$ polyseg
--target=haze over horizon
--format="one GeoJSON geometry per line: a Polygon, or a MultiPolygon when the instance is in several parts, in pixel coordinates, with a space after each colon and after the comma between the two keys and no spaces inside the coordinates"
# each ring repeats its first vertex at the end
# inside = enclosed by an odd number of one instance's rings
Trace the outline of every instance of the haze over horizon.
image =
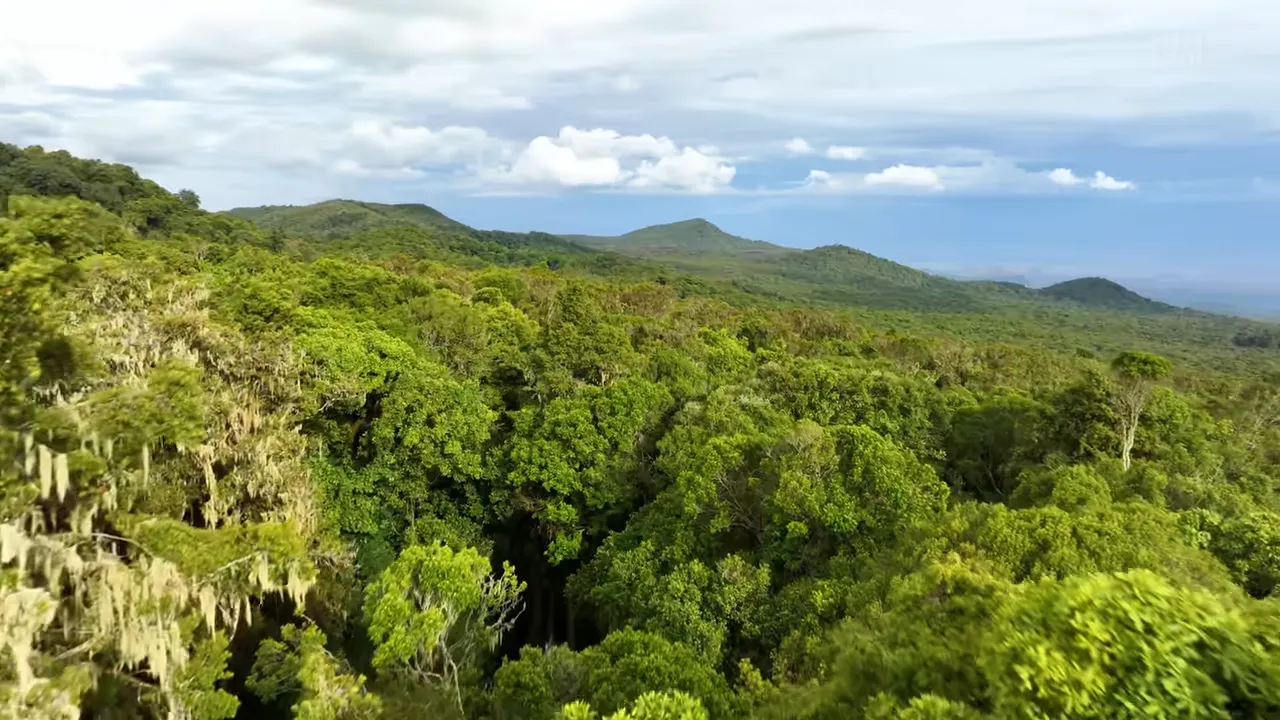
{"type": "Polygon", "coordinates": [[[1107,3],[1052,0],[1028,12],[1015,0],[985,0],[978,6],[915,0],[898,4],[754,1],[749,6],[720,0],[597,3],[586,0],[444,2],[427,9],[397,0],[243,0],[198,6],[139,0],[104,5],[57,0],[11,8],[0,32],[0,139],[129,163],[169,186],[194,188],[210,209],[346,197],[385,202],[423,202],[475,227],[610,235],[661,222],[704,216],[733,234],[796,247],[840,243],[938,273],[984,276],[992,268],[1021,268],[1033,275],[1089,275],[1266,293],[1280,265],[1280,245],[1270,237],[1280,222],[1280,77],[1272,71],[1280,8],[1255,0],[1107,3]]]}

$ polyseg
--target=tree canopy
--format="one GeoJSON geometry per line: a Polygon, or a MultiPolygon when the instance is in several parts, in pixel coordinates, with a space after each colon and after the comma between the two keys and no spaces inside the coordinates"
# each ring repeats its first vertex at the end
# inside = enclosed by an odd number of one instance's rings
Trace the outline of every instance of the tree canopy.
{"type": "MultiPolygon", "coordinates": [[[[880,284],[844,296],[842,309],[797,289],[803,281],[876,269],[876,283],[916,283],[938,298],[961,291],[837,248],[788,260],[767,289],[706,274],[687,256],[675,268],[538,234],[476,232],[422,207],[335,202],[316,212],[207,213],[194,191],[169,192],[126,167],[2,145],[0,161],[0,716],[20,718],[283,718],[355,720],[402,716],[486,720],[732,720],[738,718],[1212,718],[1280,716],[1280,355],[1176,313],[1129,307],[1045,312],[1068,329],[1052,342],[1031,328],[1023,299],[992,315],[857,303],[880,284]]],[[[696,223],[640,238],[670,253],[669,232],[698,232],[713,252],[774,253],[696,223]]]]}

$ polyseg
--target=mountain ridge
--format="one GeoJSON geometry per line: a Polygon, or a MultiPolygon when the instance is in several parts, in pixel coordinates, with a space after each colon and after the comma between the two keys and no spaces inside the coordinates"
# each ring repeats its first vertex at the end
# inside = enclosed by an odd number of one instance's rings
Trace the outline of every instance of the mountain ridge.
{"type": "MultiPolygon", "coordinates": [[[[1008,298],[1062,302],[1094,308],[1161,314],[1180,312],[1184,309],[1147,298],[1113,281],[1102,278],[1078,278],[1035,290],[1024,283],[949,278],[912,267],[839,243],[827,244],[808,249],[787,247],[730,234],[702,217],[688,220],[648,226],[616,236],[562,235],[565,239],[591,247],[616,251],[630,256],[674,264],[688,270],[707,270],[707,260],[767,262],[770,266],[753,269],[766,270],[801,281],[836,282],[863,282],[884,293],[886,283],[906,286],[929,293],[935,300],[966,309],[978,309],[983,304],[965,296],[967,291],[989,292],[1008,298]]],[[[839,295],[827,289],[821,295],[839,295]]]]}
{"type": "MultiPolygon", "coordinates": [[[[334,241],[349,240],[371,232],[385,235],[393,228],[427,230],[422,242],[440,242],[439,235],[499,244],[512,252],[523,248],[575,257],[581,252],[593,253],[591,262],[618,267],[606,259],[611,256],[659,265],[717,281],[752,295],[851,306],[963,312],[994,312],[1007,303],[1053,304],[1141,314],[1199,313],[1152,300],[1101,276],[1080,278],[1037,289],[1016,283],[951,278],[902,264],[841,243],[830,243],[811,248],[794,248],[735,235],[702,217],[645,226],[620,235],[516,233],[475,229],[421,203],[386,204],[334,198],[309,205],[256,206],[230,209],[226,214],[253,222],[259,226],[334,241]]],[[[453,251],[490,256],[470,247],[459,248],[455,239],[453,251]]],[[[412,251],[412,238],[400,241],[401,249],[412,251]]]]}

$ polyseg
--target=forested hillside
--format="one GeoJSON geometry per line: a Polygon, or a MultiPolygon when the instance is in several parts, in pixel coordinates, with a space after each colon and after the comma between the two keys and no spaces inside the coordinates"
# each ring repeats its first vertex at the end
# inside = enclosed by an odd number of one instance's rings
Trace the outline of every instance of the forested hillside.
{"type": "MultiPolygon", "coordinates": [[[[551,235],[476,231],[420,210],[338,201],[318,223],[273,212],[208,214],[190,190],[172,194],[124,167],[0,144],[0,620],[0,708],[10,718],[378,718],[693,720],[752,718],[1262,718],[1280,715],[1280,350],[1237,338],[1273,327],[1207,316],[1097,310],[1020,298],[1022,291],[990,283],[982,298],[1012,297],[1001,307],[950,308],[922,286],[929,308],[808,301],[808,292],[845,281],[839,262],[871,263],[850,248],[820,248],[778,273],[808,273],[804,292],[762,293],[731,279],[576,245],[551,235]]],[[[906,294],[915,276],[884,271],[884,289],[906,294]]]]}
{"type": "Polygon", "coordinates": [[[857,322],[863,326],[929,336],[960,337],[986,342],[1018,341],[1037,347],[1107,356],[1122,352],[1137,343],[1197,368],[1256,373],[1269,368],[1275,354],[1239,352],[1239,348],[1272,347],[1256,339],[1270,337],[1276,325],[1182,309],[1152,301],[1102,278],[1086,278],[1038,290],[1011,283],[954,280],[933,275],[842,245],[826,245],[810,250],[798,250],[733,236],[702,219],[648,227],[617,237],[483,231],[467,227],[424,205],[387,205],[337,200],[306,206],[269,206],[231,210],[228,215],[255,221],[283,248],[312,259],[326,254],[384,261],[398,254],[473,268],[486,263],[579,270],[608,280],[653,281],[672,287],[680,297],[695,295],[722,300],[736,307],[856,309],[857,322]]]}

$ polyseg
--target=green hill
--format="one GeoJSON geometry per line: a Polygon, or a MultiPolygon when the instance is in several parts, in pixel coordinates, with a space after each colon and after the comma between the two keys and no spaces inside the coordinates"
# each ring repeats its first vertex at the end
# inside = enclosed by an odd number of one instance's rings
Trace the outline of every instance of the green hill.
{"type": "Polygon", "coordinates": [[[421,204],[384,204],[335,199],[304,206],[263,206],[231,209],[227,214],[251,221],[265,229],[278,229],[300,234],[307,234],[322,237],[344,237],[367,229],[399,225],[461,231],[470,230],[466,226],[453,220],[431,207],[421,204]]]}
{"type": "Polygon", "coordinates": [[[1185,312],[1183,309],[1147,298],[1105,278],[1091,277],[1066,281],[1038,290],[1039,294],[1047,297],[1074,302],[1091,307],[1131,312],[1163,314],[1185,312]]]}
{"type": "Polygon", "coordinates": [[[733,235],[702,219],[650,226],[617,237],[476,230],[422,204],[394,205],[334,200],[307,206],[240,208],[219,216],[249,221],[286,237],[286,246],[307,258],[340,255],[377,260],[399,255],[466,267],[492,265],[562,269],[628,282],[656,281],[668,285],[681,296],[702,295],[742,307],[820,307],[849,310],[865,325],[905,332],[964,336],[985,342],[1017,338],[1020,342],[1106,355],[1137,342],[1159,350],[1182,362],[1203,362],[1210,352],[1219,362],[1266,363],[1266,358],[1242,355],[1234,338],[1259,336],[1272,325],[1181,309],[1151,301],[1104,278],[1085,278],[1038,291],[1016,283],[960,280],[935,275],[843,245],[833,244],[811,249],[788,248],[733,235]]]}
{"type": "Polygon", "coordinates": [[[564,235],[566,239],[583,246],[652,261],[730,283],[751,294],[795,300],[888,309],[991,313],[1009,310],[1011,306],[1052,307],[1067,306],[1145,314],[1182,314],[1191,312],[1146,298],[1104,278],[1081,278],[1036,291],[1018,283],[960,280],[930,274],[844,245],[834,244],[807,250],[785,247],[733,235],[702,218],[642,228],[619,236],[564,235]]]}
{"type": "Polygon", "coordinates": [[[594,272],[653,278],[661,273],[659,268],[643,261],[582,246],[555,235],[539,232],[519,233],[473,229],[424,204],[385,204],[336,199],[303,206],[269,206],[238,208],[226,211],[225,215],[249,221],[266,230],[275,231],[291,238],[294,247],[305,256],[339,253],[368,258],[386,258],[397,254],[470,266],[486,263],[510,266],[576,267],[594,272]]]}
{"type": "Polygon", "coordinates": [[[734,236],[702,218],[685,221],[647,227],[614,237],[568,235],[564,238],[581,245],[648,260],[729,284],[752,295],[785,300],[896,309],[980,309],[964,283],[942,278],[839,244],[805,250],[734,236]]]}
{"type": "Polygon", "coordinates": [[[766,242],[748,239],[729,234],[705,219],[698,218],[673,223],[650,226],[619,236],[569,235],[566,239],[584,246],[613,251],[628,255],[647,257],[682,255],[716,255],[729,254],[739,257],[776,257],[794,251],[766,242]]]}

